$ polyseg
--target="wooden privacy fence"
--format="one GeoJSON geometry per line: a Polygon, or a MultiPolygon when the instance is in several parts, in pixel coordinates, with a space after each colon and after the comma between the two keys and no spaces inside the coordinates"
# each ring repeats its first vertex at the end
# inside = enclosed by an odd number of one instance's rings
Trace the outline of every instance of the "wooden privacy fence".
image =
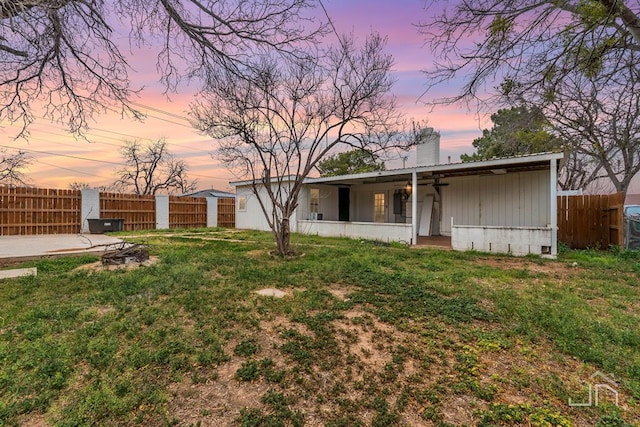
{"type": "MultiPolygon", "coordinates": [[[[45,189],[21,187],[10,187],[0,186],[0,235],[74,234],[80,233],[84,215],[89,218],[96,218],[98,214],[90,211],[82,213],[83,199],[83,192],[78,190],[45,189]]],[[[95,192],[95,208],[101,219],[124,219],[124,230],[130,231],[155,229],[158,221],[157,214],[156,197],[152,195],[143,196],[127,194],[100,192],[98,201],[98,193],[95,192]]],[[[207,226],[207,198],[200,198],[170,196],[168,202],[169,228],[191,228],[207,226]]],[[[235,227],[235,198],[218,198],[218,210],[217,223],[219,227],[235,227]]]]}
{"type": "Polygon", "coordinates": [[[129,231],[156,229],[156,215],[155,196],[151,195],[136,195],[100,192],[100,218],[113,218],[124,219],[124,230],[129,231]]]}
{"type": "Polygon", "coordinates": [[[184,228],[207,227],[207,202],[205,198],[181,197],[169,196],[169,228],[184,228]]]}
{"type": "Polygon", "coordinates": [[[218,198],[218,226],[220,227],[235,228],[235,199],[229,198],[218,198]]]}
{"type": "Polygon", "coordinates": [[[81,192],[77,190],[46,189],[19,187],[0,187],[0,235],[22,235],[45,234],[79,233],[81,225],[80,210],[81,200],[81,192]]]}
{"type": "Polygon", "coordinates": [[[624,193],[618,193],[609,195],[586,195],[558,196],[558,240],[575,249],[598,248],[606,248],[610,245],[624,246],[624,228],[623,215],[624,193]]]}

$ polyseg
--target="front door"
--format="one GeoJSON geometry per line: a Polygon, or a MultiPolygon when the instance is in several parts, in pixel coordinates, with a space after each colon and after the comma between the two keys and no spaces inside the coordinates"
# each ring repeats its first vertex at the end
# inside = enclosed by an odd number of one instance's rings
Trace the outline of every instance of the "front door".
{"type": "Polygon", "coordinates": [[[339,195],[338,205],[339,213],[339,221],[350,221],[350,188],[344,187],[338,187],[339,195]]]}

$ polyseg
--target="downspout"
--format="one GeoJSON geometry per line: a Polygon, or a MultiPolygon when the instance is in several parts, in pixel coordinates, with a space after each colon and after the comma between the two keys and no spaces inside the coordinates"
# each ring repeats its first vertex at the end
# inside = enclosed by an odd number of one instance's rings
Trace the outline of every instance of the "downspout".
{"type": "Polygon", "coordinates": [[[551,257],[555,258],[557,255],[557,237],[558,233],[557,214],[557,179],[558,181],[557,172],[557,159],[550,159],[550,208],[551,240],[551,257]]]}
{"type": "Polygon", "coordinates": [[[418,228],[417,224],[418,220],[417,215],[417,195],[418,197],[417,173],[415,169],[412,173],[412,192],[411,196],[412,204],[412,244],[417,246],[418,238],[418,228]]]}

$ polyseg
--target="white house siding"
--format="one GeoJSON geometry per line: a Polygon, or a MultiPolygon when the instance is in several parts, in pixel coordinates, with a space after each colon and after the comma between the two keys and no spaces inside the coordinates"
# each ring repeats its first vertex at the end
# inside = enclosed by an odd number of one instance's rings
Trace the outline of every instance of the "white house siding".
{"type": "Polygon", "coordinates": [[[315,188],[319,189],[319,200],[318,213],[322,214],[324,220],[334,221],[338,221],[338,190],[336,186],[320,185],[304,185],[300,193],[299,202],[297,211],[298,215],[298,219],[305,220],[311,220],[310,201],[310,189],[315,188]]]}
{"type": "MultiPolygon", "coordinates": [[[[256,230],[271,231],[264,214],[259,201],[249,185],[240,185],[236,187],[236,228],[241,229],[252,229],[256,230]],[[240,212],[239,207],[240,200],[244,197],[246,201],[246,210],[240,212]]],[[[268,195],[264,187],[259,187],[258,193],[268,212],[272,212],[272,204],[268,195]]],[[[295,211],[291,218],[291,230],[296,232],[297,214],[295,211]]]]}
{"type": "Polygon", "coordinates": [[[434,195],[435,197],[435,189],[431,186],[418,186],[417,190],[412,192],[410,197],[407,202],[407,223],[411,224],[411,205],[413,197],[417,197],[417,226],[420,230],[423,206],[424,201],[427,196],[434,195]]]}
{"type": "Polygon", "coordinates": [[[480,201],[479,180],[478,176],[469,176],[471,177],[448,178],[443,181],[450,185],[441,188],[442,206],[441,234],[446,235],[450,235],[451,231],[451,217],[454,218],[455,224],[462,225],[480,225],[480,201]]]}
{"type": "MultiPolygon", "coordinates": [[[[406,188],[406,182],[372,184],[362,184],[350,186],[350,222],[373,222],[374,202],[374,195],[380,193],[385,194],[385,223],[396,223],[396,216],[393,211],[393,197],[396,189],[406,188]]],[[[298,220],[311,220],[310,201],[309,191],[313,188],[319,189],[320,195],[318,213],[322,213],[323,221],[338,221],[339,208],[338,203],[338,186],[309,184],[304,186],[299,199],[298,214],[298,220]]],[[[407,218],[403,222],[411,224],[411,209],[410,198],[407,202],[407,218]]],[[[421,194],[426,194],[430,190],[420,187],[421,194]]],[[[421,197],[418,203],[422,203],[421,197]]]]}
{"type": "Polygon", "coordinates": [[[329,221],[308,221],[302,220],[298,222],[298,228],[300,232],[308,234],[313,234],[326,237],[341,237],[360,238],[390,242],[392,241],[408,243],[411,242],[412,236],[411,224],[400,224],[361,222],[329,221]]]}
{"type": "MultiPolygon", "coordinates": [[[[374,204],[374,193],[385,193],[385,204],[387,204],[387,187],[379,185],[356,185],[351,188],[351,214],[352,212],[351,220],[359,222],[373,222],[374,204]]],[[[388,207],[385,210],[385,219],[387,216],[388,207]]]]}
{"type": "Polygon", "coordinates": [[[468,226],[454,225],[451,232],[452,249],[461,251],[474,250],[487,252],[506,253],[518,256],[522,256],[530,254],[543,255],[547,254],[552,255],[551,250],[551,241],[552,237],[550,228],[540,227],[504,227],[482,226],[468,226]]]}
{"type": "MultiPolygon", "coordinates": [[[[251,229],[268,231],[270,228],[267,222],[259,202],[249,186],[238,186],[236,189],[236,228],[241,229],[251,229]],[[242,197],[246,198],[246,211],[239,211],[239,204],[242,197]]],[[[266,191],[261,191],[261,198],[265,201],[267,209],[270,210],[272,206],[267,196],[266,191]]]]}
{"type": "Polygon", "coordinates": [[[455,225],[518,227],[547,227],[550,223],[550,199],[549,171],[538,171],[511,173],[503,175],[489,175],[453,178],[449,178],[444,181],[450,184],[442,189],[442,203],[443,211],[441,232],[445,235],[451,235],[451,217],[455,225]]]}

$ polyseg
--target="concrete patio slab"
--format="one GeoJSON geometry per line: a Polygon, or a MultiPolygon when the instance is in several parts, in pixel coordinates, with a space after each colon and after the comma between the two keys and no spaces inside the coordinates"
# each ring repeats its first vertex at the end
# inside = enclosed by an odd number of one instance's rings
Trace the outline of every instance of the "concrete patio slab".
{"type": "Polygon", "coordinates": [[[101,234],[65,234],[63,235],[14,236],[0,236],[0,264],[5,264],[18,261],[36,258],[67,255],[75,255],[89,253],[94,253],[99,254],[110,248],[112,249],[123,242],[120,238],[101,234]]]}
{"type": "Polygon", "coordinates": [[[25,268],[5,270],[0,270],[0,280],[10,278],[14,278],[26,276],[37,276],[37,268],[33,268],[25,268]]]}

